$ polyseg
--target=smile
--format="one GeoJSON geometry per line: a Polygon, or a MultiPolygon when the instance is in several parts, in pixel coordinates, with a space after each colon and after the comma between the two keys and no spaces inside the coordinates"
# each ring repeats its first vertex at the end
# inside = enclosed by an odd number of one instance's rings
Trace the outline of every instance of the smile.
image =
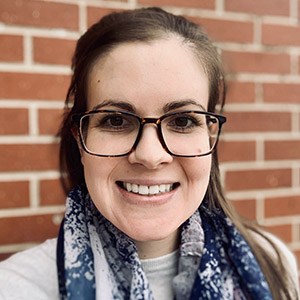
{"type": "Polygon", "coordinates": [[[176,188],[179,184],[179,183],[168,184],[152,185],[149,186],[145,185],[141,185],[132,183],[120,182],[119,186],[126,190],[126,191],[142,195],[155,195],[169,192],[176,188]]]}

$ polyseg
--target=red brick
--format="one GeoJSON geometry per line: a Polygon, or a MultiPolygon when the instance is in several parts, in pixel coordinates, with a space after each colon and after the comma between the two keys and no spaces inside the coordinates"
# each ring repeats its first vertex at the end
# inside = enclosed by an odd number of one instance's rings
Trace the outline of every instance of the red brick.
{"type": "Polygon", "coordinates": [[[63,110],[59,109],[40,109],[39,112],[39,133],[42,134],[53,135],[57,135],[62,121],[63,114],[63,110]]]}
{"type": "Polygon", "coordinates": [[[70,76],[66,75],[57,75],[30,73],[22,73],[0,72],[0,98],[16,99],[45,100],[64,100],[70,81],[70,76]]]}
{"type": "Polygon", "coordinates": [[[29,206],[29,182],[27,181],[16,181],[14,182],[0,182],[0,209],[22,207],[29,206]]]}
{"type": "Polygon", "coordinates": [[[265,142],[265,159],[268,160],[275,160],[294,159],[300,159],[300,141],[298,140],[293,141],[289,140],[284,141],[280,140],[281,141],[269,141],[265,142]]]}
{"type": "Polygon", "coordinates": [[[291,131],[291,114],[287,112],[234,112],[226,112],[227,120],[225,127],[226,132],[266,132],[287,131],[291,131]]]}
{"type": "Polygon", "coordinates": [[[58,160],[59,153],[58,144],[10,144],[6,145],[0,145],[0,171],[12,171],[47,170],[58,170],[59,165],[58,160]]]}
{"type": "Polygon", "coordinates": [[[33,43],[34,61],[39,63],[52,64],[71,65],[71,61],[76,45],[76,41],[72,40],[57,39],[51,38],[39,38],[37,37],[33,39],[33,43]]]}
{"type": "Polygon", "coordinates": [[[297,103],[297,105],[300,101],[300,85],[298,84],[273,83],[267,83],[263,84],[263,94],[264,100],[265,102],[276,103],[297,103]]]}
{"type": "Polygon", "coordinates": [[[1,108],[0,109],[0,134],[3,135],[28,134],[29,130],[28,110],[26,109],[1,108]]]}
{"type": "Polygon", "coordinates": [[[254,161],[256,158],[256,143],[253,141],[227,141],[221,140],[218,146],[218,154],[220,162],[226,162],[247,161],[254,161]]]}
{"type": "Polygon", "coordinates": [[[287,54],[269,53],[249,52],[223,51],[223,55],[222,55],[225,67],[229,73],[237,73],[241,72],[254,73],[274,73],[285,74],[290,72],[290,56],[287,54]]]}
{"type": "Polygon", "coordinates": [[[285,224],[283,225],[278,225],[268,226],[266,227],[268,231],[269,231],[278,237],[283,241],[286,243],[291,243],[292,241],[292,228],[291,224],[285,224]]]}
{"type": "Polygon", "coordinates": [[[270,170],[251,170],[231,171],[227,171],[225,179],[225,186],[228,191],[234,191],[260,189],[271,189],[283,187],[291,187],[292,183],[292,174],[291,169],[272,169],[270,170]]]}
{"type": "Polygon", "coordinates": [[[55,180],[41,180],[40,183],[40,193],[41,205],[64,205],[65,203],[66,196],[61,185],[61,183],[59,179],[55,180]]]}
{"type": "Polygon", "coordinates": [[[22,36],[8,35],[0,35],[0,43],[1,47],[0,56],[0,61],[11,62],[21,62],[23,59],[23,38],[22,36]]]}
{"type": "Polygon", "coordinates": [[[0,245],[19,243],[42,242],[47,239],[56,237],[59,229],[59,225],[55,225],[52,220],[53,215],[48,214],[46,215],[26,216],[20,217],[16,217],[0,218],[0,228],[3,230],[0,230],[0,245]]]}
{"type": "Polygon", "coordinates": [[[299,46],[300,44],[300,27],[298,26],[285,26],[279,25],[263,24],[262,29],[262,43],[268,45],[292,45],[299,46]]]}
{"type": "Polygon", "coordinates": [[[196,23],[201,25],[209,35],[211,38],[217,41],[225,41],[243,43],[249,43],[253,42],[253,31],[254,31],[252,22],[246,22],[229,20],[213,19],[201,18],[191,17],[185,16],[190,20],[196,23]],[[222,28],[222,30],[219,29],[222,28]]]}
{"type": "Polygon", "coordinates": [[[251,82],[246,82],[230,81],[232,82],[228,82],[228,88],[227,92],[226,103],[251,103],[255,102],[255,84],[251,82]]]}
{"type": "Polygon", "coordinates": [[[103,8],[95,7],[87,7],[87,26],[89,27],[94,24],[98,22],[102,17],[113,12],[123,11],[120,9],[103,8]]]}
{"type": "Polygon", "coordinates": [[[200,0],[202,1],[196,0],[138,0],[137,2],[140,4],[151,6],[170,6],[189,7],[205,9],[214,9],[215,7],[215,2],[210,0],[200,0]]]}
{"type": "Polygon", "coordinates": [[[289,11],[290,7],[289,5],[289,1],[275,0],[251,0],[253,1],[245,0],[225,0],[225,9],[229,11],[242,12],[263,15],[272,15],[289,16],[289,11]]]}
{"type": "Polygon", "coordinates": [[[297,262],[297,266],[299,266],[300,260],[300,250],[296,250],[298,251],[293,251],[294,254],[296,258],[297,262]]]}
{"type": "Polygon", "coordinates": [[[33,26],[53,28],[62,28],[75,30],[78,29],[79,18],[78,13],[78,6],[76,5],[45,1],[27,0],[18,1],[12,0],[5,0],[0,2],[0,21],[9,24],[13,24],[29,26],[33,26]]]}
{"type": "Polygon", "coordinates": [[[265,199],[265,217],[267,218],[283,216],[300,215],[300,194],[298,195],[287,197],[279,197],[269,198],[265,199]]]}
{"type": "Polygon", "coordinates": [[[232,200],[231,202],[238,213],[242,216],[247,218],[248,219],[255,220],[256,218],[256,203],[255,199],[246,199],[244,200],[232,200]]]}

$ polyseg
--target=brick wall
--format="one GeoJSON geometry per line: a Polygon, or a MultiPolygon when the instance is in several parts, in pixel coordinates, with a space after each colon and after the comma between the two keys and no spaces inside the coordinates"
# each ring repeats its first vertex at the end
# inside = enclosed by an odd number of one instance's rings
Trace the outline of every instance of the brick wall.
{"type": "Polygon", "coordinates": [[[159,5],[174,13],[184,14],[196,22],[201,23],[220,47],[228,75],[229,86],[226,113],[228,120],[220,146],[221,171],[228,196],[241,214],[257,220],[283,239],[300,259],[300,24],[300,0],[122,0],[118,1],[100,0],[61,0],[45,1],[23,0],[0,0],[0,219],[0,259],[56,235],[64,209],[64,196],[59,183],[58,160],[58,141],[55,136],[60,122],[64,99],[70,78],[70,61],[76,40],[91,24],[110,11],[153,5],[159,5]]]}

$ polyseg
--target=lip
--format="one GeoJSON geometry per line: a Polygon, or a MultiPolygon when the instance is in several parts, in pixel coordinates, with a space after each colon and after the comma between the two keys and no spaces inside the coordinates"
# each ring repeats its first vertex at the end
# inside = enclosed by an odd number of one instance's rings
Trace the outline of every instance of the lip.
{"type": "Polygon", "coordinates": [[[177,182],[179,181],[173,180],[174,181],[170,180],[153,180],[135,179],[126,179],[124,180],[118,180],[115,182],[125,182],[133,184],[144,185],[149,186],[153,185],[168,184],[172,184],[177,182]]]}
{"type": "MultiPolygon", "coordinates": [[[[167,203],[172,200],[172,199],[177,192],[178,188],[181,185],[179,184],[172,190],[168,192],[158,194],[154,195],[143,195],[130,192],[129,192],[121,187],[120,186],[120,185],[116,183],[117,188],[120,193],[122,196],[123,200],[124,200],[130,204],[134,205],[149,206],[156,206],[163,205],[167,203]]],[[[132,180],[126,180],[126,182],[130,183],[134,183],[142,185],[149,185],[147,186],[155,185],[171,183],[175,183],[174,182],[168,181],[154,181],[132,180]]]]}

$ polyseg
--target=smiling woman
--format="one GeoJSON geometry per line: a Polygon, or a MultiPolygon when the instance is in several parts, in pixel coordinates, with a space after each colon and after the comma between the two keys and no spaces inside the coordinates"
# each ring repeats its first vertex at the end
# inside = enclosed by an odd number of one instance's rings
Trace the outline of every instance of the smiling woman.
{"type": "MultiPolygon", "coordinates": [[[[119,229],[137,242],[138,250],[141,241],[144,242],[142,257],[147,258],[152,257],[152,253],[145,253],[146,249],[152,249],[146,245],[154,241],[161,241],[164,246],[164,239],[172,237],[172,246],[160,247],[159,257],[175,250],[178,246],[178,237],[177,230],[193,213],[199,207],[207,188],[211,165],[211,156],[207,155],[199,159],[176,158],[165,150],[157,134],[157,125],[144,123],[143,130],[134,151],[130,151],[135,141],[121,134],[119,149],[130,142],[131,147],[127,149],[128,156],[116,159],[102,159],[100,165],[98,157],[92,156],[83,151],[80,157],[84,168],[84,176],[87,187],[95,205],[102,214],[119,229]],[[163,184],[168,184],[174,188],[170,191],[151,196],[145,194],[145,190],[163,184]],[[123,183],[133,185],[137,190],[137,194],[122,187],[123,183]],[[120,181],[122,185],[115,184],[120,181]]],[[[163,108],[170,107],[175,102],[179,108],[168,111],[173,113],[202,107],[207,111],[208,101],[208,79],[196,55],[177,37],[170,36],[145,43],[139,42],[122,44],[110,51],[109,55],[99,58],[94,63],[87,82],[88,89],[87,110],[93,109],[107,99],[119,99],[115,103],[112,101],[101,108],[110,109],[118,107],[119,101],[129,104],[137,115],[149,118],[159,116],[166,112],[163,108]],[[180,99],[193,99],[192,103],[180,99]]],[[[209,141],[207,129],[204,136],[197,128],[207,124],[196,125],[194,121],[194,134],[188,131],[188,127],[184,124],[174,132],[175,125],[170,129],[173,118],[166,125],[163,118],[161,124],[166,142],[176,140],[177,149],[181,150],[181,145],[193,149],[194,145],[198,145],[193,154],[197,155],[197,148],[202,147],[208,149],[209,141]]],[[[97,138],[99,151],[114,150],[110,143],[119,138],[115,131],[108,136],[106,129],[101,136],[97,138]]],[[[90,121],[86,133],[86,145],[97,143],[93,135],[95,127],[90,121]],[[91,131],[92,138],[89,137],[91,131]]],[[[175,119],[192,120],[193,115],[181,112],[175,119]]],[[[138,129],[133,136],[138,136],[138,129]]],[[[179,155],[186,154],[183,150],[179,155]]],[[[133,131],[129,130],[131,136],[133,131]]]]}
{"type": "Polygon", "coordinates": [[[296,299],[298,291],[294,257],[281,242],[251,222],[244,220],[236,214],[224,196],[220,182],[216,148],[221,129],[227,118],[216,112],[217,103],[222,109],[225,99],[225,83],[219,56],[214,46],[199,27],[182,17],[175,16],[156,7],[110,14],[91,27],[79,40],[73,60],[73,75],[66,101],[66,112],[61,131],[61,172],[68,175],[64,182],[67,194],[66,213],[58,238],[35,248],[19,254],[0,264],[0,291],[6,298],[57,299],[221,299],[296,299]],[[6,279],[10,278],[8,288],[4,287],[6,279]]]}

